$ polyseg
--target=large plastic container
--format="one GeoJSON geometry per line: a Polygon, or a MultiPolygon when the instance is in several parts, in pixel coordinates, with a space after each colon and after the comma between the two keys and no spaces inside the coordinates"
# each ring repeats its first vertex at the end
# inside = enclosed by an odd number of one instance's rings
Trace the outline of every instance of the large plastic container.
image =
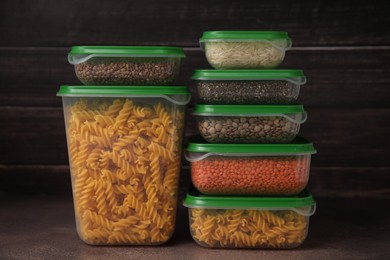
{"type": "Polygon", "coordinates": [[[174,232],[177,202],[181,154],[181,144],[185,114],[185,106],[189,101],[190,95],[186,87],[159,87],[83,86],[62,86],[56,95],[62,96],[68,147],[77,229],[80,238],[88,244],[97,245],[155,245],[165,243],[174,232]]]}
{"type": "Polygon", "coordinates": [[[210,195],[241,195],[264,196],[287,196],[296,195],[305,189],[309,179],[311,155],[316,153],[312,143],[301,137],[297,137],[293,142],[286,144],[212,144],[204,142],[199,138],[195,138],[189,142],[185,153],[186,159],[191,163],[191,177],[193,185],[202,193],[210,195]]]}
{"type": "Polygon", "coordinates": [[[73,46],[68,56],[69,63],[74,65],[76,74],[80,81],[86,85],[169,85],[175,80],[179,73],[181,61],[185,56],[182,48],[161,46],[73,46]]]}
{"type": "Polygon", "coordinates": [[[306,78],[301,70],[196,70],[191,78],[196,81],[197,89],[201,103],[208,104],[258,104],[290,104],[295,102],[299,96],[300,86],[306,83],[306,78]]]}
{"type": "Polygon", "coordinates": [[[202,194],[191,188],[184,200],[184,206],[188,207],[190,232],[195,242],[204,247],[215,248],[293,248],[301,245],[307,236],[310,216],[314,214],[316,208],[316,204],[311,194],[306,190],[297,196],[287,197],[263,197],[209,196],[202,194]]]}
{"type": "Polygon", "coordinates": [[[293,140],[297,135],[300,129],[300,125],[306,121],[306,113],[301,105],[209,105],[199,104],[195,106],[193,114],[197,116],[198,128],[201,135],[205,140],[211,143],[287,143],[293,140]]]}
{"type": "Polygon", "coordinates": [[[206,57],[210,65],[216,69],[265,69],[276,68],[284,59],[285,51],[291,48],[291,41],[286,32],[268,31],[210,31],[204,32],[200,40],[200,46],[205,52],[206,57]]]}

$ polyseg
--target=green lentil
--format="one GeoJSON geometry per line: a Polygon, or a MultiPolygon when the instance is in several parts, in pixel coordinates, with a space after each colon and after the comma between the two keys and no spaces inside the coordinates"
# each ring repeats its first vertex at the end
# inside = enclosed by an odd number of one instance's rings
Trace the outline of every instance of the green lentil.
{"type": "Polygon", "coordinates": [[[298,133],[301,124],[292,122],[286,118],[281,116],[240,117],[221,117],[217,116],[215,117],[203,117],[198,120],[198,126],[200,133],[205,140],[211,143],[286,143],[292,141],[298,133]]]}

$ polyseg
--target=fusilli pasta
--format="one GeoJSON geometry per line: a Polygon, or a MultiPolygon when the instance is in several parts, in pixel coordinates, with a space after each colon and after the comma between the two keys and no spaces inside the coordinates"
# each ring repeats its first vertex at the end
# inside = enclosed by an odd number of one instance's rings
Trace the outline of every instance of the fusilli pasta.
{"type": "Polygon", "coordinates": [[[282,210],[270,211],[266,210],[216,209],[206,209],[190,208],[190,227],[191,233],[195,241],[201,245],[209,247],[248,248],[291,248],[300,245],[306,237],[308,228],[308,217],[299,214],[291,210],[282,210]]]}
{"type": "Polygon", "coordinates": [[[158,103],[154,105],[138,105],[135,99],[120,98],[109,101],[98,102],[94,99],[81,98],[67,108],[67,132],[76,217],[79,235],[86,242],[90,244],[140,244],[145,245],[160,244],[168,240],[174,231],[180,163],[181,138],[184,116],[184,110],[177,111],[177,106],[172,109],[162,103],[158,103]]]}

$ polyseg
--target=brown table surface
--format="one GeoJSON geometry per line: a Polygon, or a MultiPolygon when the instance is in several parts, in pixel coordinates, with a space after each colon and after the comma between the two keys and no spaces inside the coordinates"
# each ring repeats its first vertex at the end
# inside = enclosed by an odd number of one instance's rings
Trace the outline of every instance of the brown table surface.
{"type": "Polygon", "coordinates": [[[308,237],[300,248],[289,250],[231,249],[209,249],[198,246],[192,239],[189,232],[187,209],[179,203],[176,230],[174,235],[169,242],[161,246],[90,246],[81,241],[76,232],[72,200],[71,194],[57,195],[28,195],[0,193],[0,259],[154,259],[257,259],[261,258],[278,259],[338,259],[342,258],[359,259],[390,259],[390,217],[389,200],[347,199],[325,199],[317,198],[317,212],[311,217],[308,237]]]}

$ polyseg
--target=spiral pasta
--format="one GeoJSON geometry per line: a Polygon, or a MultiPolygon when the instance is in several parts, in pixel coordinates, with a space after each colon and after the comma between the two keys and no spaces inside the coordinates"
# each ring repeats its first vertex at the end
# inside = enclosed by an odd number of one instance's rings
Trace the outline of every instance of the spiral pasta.
{"type": "Polygon", "coordinates": [[[275,211],[261,210],[249,210],[233,209],[235,210],[206,209],[190,208],[190,227],[191,233],[196,242],[204,246],[213,247],[223,247],[234,248],[238,247],[271,248],[288,248],[295,247],[301,244],[306,237],[308,226],[308,218],[293,211],[289,210],[279,210],[275,211]]]}
{"type": "Polygon", "coordinates": [[[137,105],[135,100],[125,98],[99,102],[93,99],[82,98],[67,108],[67,132],[76,217],[79,235],[86,242],[90,244],[140,244],[145,245],[160,244],[168,240],[174,231],[179,173],[180,169],[180,146],[184,115],[184,111],[178,111],[177,107],[170,109],[166,105],[159,103],[153,106],[137,105]]]}

